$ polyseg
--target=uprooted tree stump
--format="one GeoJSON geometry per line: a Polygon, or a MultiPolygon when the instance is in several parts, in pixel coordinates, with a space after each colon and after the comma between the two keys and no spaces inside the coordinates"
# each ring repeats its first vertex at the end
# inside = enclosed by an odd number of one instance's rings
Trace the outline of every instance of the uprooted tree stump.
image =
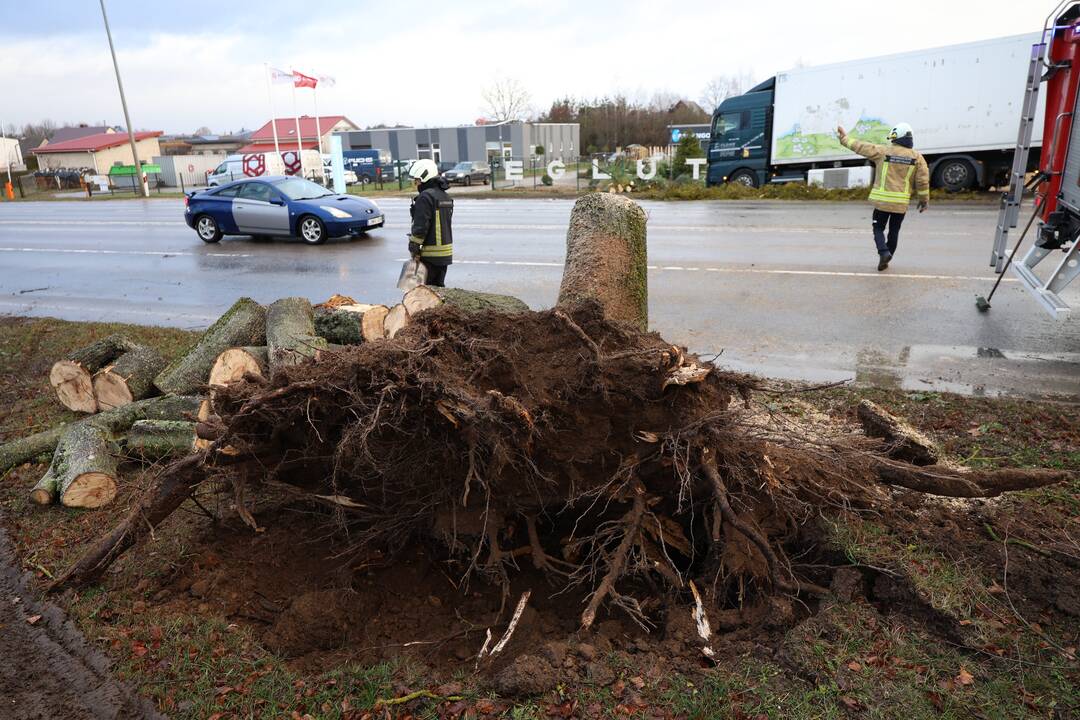
{"type": "Polygon", "coordinates": [[[648,285],[646,231],[647,218],[643,209],[629,198],[609,193],[591,193],[577,200],[571,213],[567,236],[565,265],[557,305],[567,305],[589,299],[597,300],[603,308],[606,317],[614,321],[627,323],[642,331],[648,329],[648,285]]]}
{"type": "Polygon", "coordinates": [[[247,498],[260,497],[266,481],[334,511],[325,521],[338,524],[357,554],[376,551],[390,558],[421,538],[442,546],[442,566],[466,582],[490,581],[507,588],[524,555],[558,588],[582,588],[586,593],[581,625],[589,628],[604,612],[624,612],[644,626],[653,625],[664,593],[684,594],[694,578],[716,598],[765,599],[774,594],[821,595],[828,583],[827,571],[798,540],[801,526],[816,521],[822,504],[880,508],[890,485],[921,482],[924,492],[966,495],[1045,484],[1068,474],[967,473],[945,467],[917,467],[882,455],[879,441],[846,435],[820,442],[753,425],[747,411],[730,399],[747,395],[754,381],[718,370],[659,338],[606,318],[599,303],[589,302],[542,312],[466,312],[449,304],[420,312],[397,341],[339,347],[316,362],[284,367],[267,381],[239,380],[215,392],[212,412],[199,427],[208,447],[164,468],[152,489],[128,518],[91,548],[54,584],[53,589],[93,582],[120,553],[146,536],[207,478],[228,492],[240,516],[254,526],[247,498]]]}
{"type": "Polygon", "coordinates": [[[77,412],[94,413],[98,411],[98,405],[94,395],[93,374],[136,345],[121,335],[110,335],[73,352],[65,358],[54,363],[50,371],[50,382],[57,394],[59,401],[67,408],[77,412]]]}

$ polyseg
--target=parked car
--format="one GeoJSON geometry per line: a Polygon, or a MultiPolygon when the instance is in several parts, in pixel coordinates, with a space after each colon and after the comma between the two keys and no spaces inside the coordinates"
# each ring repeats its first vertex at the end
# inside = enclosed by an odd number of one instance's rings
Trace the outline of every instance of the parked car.
{"type": "MultiPolygon", "coordinates": [[[[348,185],[358,184],[359,179],[354,171],[346,167],[343,170],[344,180],[347,186],[348,185]]],[[[328,184],[332,181],[333,175],[332,165],[328,162],[324,162],[324,176],[327,180],[328,184]]]]}
{"type": "Polygon", "coordinates": [[[185,221],[205,243],[216,243],[225,235],[297,237],[309,244],[318,245],[333,237],[359,237],[384,225],[384,216],[377,204],[369,199],[333,193],[317,183],[297,177],[271,176],[242,180],[200,192],[193,192],[185,196],[185,221]]]}
{"type": "Polygon", "coordinates": [[[458,184],[471,185],[474,181],[487,184],[490,180],[491,174],[491,168],[485,163],[470,161],[463,161],[458,163],[442,175],[452,184],[458,184]]]}

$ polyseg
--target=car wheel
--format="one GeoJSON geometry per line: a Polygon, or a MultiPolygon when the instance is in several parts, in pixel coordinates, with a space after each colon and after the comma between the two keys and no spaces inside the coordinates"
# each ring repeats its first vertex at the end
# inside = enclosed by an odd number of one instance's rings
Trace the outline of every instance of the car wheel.
{"type": "Polygon", "coordinates": [[[467,186],[471,186],[472,180],[471,181],[471,176],[466,176],[464,184],[467,186]]]}
{"type": "Polygon", "coordinates": [[[195,228],[198,236],[206,243],[211,244],[219,242],[223,235],[216,221],[210,215],[199,215],[195,221],[195,228]]]}
{"type": "Polygon", "coordinates": [[[975,184],[975,171],[969,162],[961,158],[947,159],[939,165],[935,172],[936,180],[935,185],[942,187],[949,192],[958,192],[969,190],[975,184]]]}
{"type": "Polygon", "coordinates": [[[740,184],[747,187],[754,188],[758,188],[758,181],[756,175],[751,171],[743,169],[738,171],[730,177],[729,182],[740,184]]]}
{"type": "Polygon", "coordinates": [[[316,245],[324,243],[327,238],[325,226],[321,220],[311,215],[308,215],[301,218],[298,224],[300,238],[307,244],[316,245]]]}

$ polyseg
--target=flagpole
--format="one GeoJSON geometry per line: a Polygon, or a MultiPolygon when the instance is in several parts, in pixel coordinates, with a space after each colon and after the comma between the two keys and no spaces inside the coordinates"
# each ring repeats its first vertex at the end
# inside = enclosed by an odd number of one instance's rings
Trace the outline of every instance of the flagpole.
{"type": "Polygon", "coordinates": [[[294,110],[294,117],[296,124],[296,129],[298,149],[300,165],[300,176],[304,178],[303,157],[303,152],[301,130],[295,92],[296,86],[295,79],[292,88],[292,95],[294,110]]]}
{"type": "Polygon", "coordinates": [[[271,122],[275,147],[275,151],[280,159],[280,151],[278,135],[276,127],[276,114],[274,110],[271,85],[270,72],[268,64],[264,62],[264,68],[266,72],[266,79],[268,95],[268,102],[271,112],[271,122]]]}
{"type": "Polygon", "coordinates": [[[322,162],[322,156],[323,150],[321,129],[319,119],[319,115],[317,103],[317,82],[315,87],[312,88],[313,92],[313,96],[315,117],[316,128],[318,139],[318,147],[320,155],[320,162],[322,162]]]}

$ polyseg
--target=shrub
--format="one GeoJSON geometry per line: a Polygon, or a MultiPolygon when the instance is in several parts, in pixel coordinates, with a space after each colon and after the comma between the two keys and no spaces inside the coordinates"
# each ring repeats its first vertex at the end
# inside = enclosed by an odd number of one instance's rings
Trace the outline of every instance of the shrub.
{"type": "Polygon", "coordinates": [[[541,180],[542,184],[546,186],[551,186],[553,183],[553,178],[546,172],[542,175],[541,180]]]}

